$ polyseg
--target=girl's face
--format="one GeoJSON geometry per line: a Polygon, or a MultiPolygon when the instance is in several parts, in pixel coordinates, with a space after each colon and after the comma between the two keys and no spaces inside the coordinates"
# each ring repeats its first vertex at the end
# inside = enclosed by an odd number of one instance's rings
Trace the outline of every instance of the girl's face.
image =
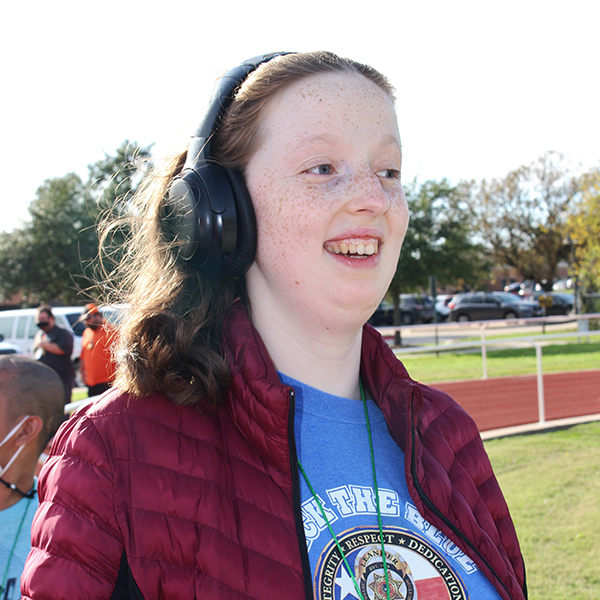
{"type": "Polygon", "coordinates": [[[361,75],[333,73],[319,75],[301,80],[275,96],[265,108],[258,145],[246,168],[246,179],[257,217],[258,243],[256,259],[247,275],[248,291],[253,308],[259,303],[267,310],[282,310],[313,325],[329,327],[339,323],[364,324],[383,297],[394,274],[409,218],[405,197],[400,183],[401,147],[396,116],[392,101],[379,87],[361,75]]]}

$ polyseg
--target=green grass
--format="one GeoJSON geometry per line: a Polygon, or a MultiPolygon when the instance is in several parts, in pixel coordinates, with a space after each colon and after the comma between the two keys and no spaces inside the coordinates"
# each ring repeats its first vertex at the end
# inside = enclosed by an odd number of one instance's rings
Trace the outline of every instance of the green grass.
{"type": "MultiPolygon", "coordinates": [[[[429,384],[441,381],[481,378],[483,372],[481,352],[465,353],[449,352],[408,356],[399,356],[412,378],[429,384]]],[[[590,343],[572,343],[543,346],[542,363],[544,373],[563,371],[573,371],[600,368],[600,341],[590,343]]],[[[535,348],[487,350],[487,365],[488,377],[497,377],[530,374],[536,374],[536,363],[535,348]]]]}
{"type": "Polygon", "coordinates": [[[526,564],[530,600],[595,600],[600,597],[600,486],[600,423],[591,423],[557,431],[487,441],[485,445],[510,508],[519,537],[526,564]]]}
{"type": "Polygon", "coordinates": [[[77,389],[73,389],[72,397],[71,401],[74,402],[81,400],[82,400],[88,397],[87,388],[81,388],[77,389]]]}

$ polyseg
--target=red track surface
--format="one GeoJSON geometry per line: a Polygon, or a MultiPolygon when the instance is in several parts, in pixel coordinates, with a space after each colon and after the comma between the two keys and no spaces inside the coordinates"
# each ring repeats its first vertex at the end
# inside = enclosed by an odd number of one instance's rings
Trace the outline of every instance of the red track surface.
{"type": "MultiPolygon", "coordinates": [[[[536,375],[516,377],[441,383],[433,384],[438,388],[447,392],[473,417],[481,431],[538,422],[538,396],[536,375]]],[[[544,374],[545,417],[547,421],[591,414],[600,414],[600,370],[544,374]]]]}

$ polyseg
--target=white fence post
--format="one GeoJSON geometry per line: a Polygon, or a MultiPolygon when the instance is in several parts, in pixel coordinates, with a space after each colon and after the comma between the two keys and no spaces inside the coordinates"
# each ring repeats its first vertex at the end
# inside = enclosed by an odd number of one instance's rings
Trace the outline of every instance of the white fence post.
{"type": "Polygon", "coordinates": [[[545,406],[544,387],[542,363],[542,347],[541,343],[533,340],[530,340],[534,346],[536,351],[537,377],[538,412],[538,422],[541,424],[545,423],[545,406]]]}
{"type": "Polygon", "coordinates": [[[482,347],[481,345],[482,359],[483,374],[482,378],[486,381],[488,377],[487,364],[487,349],[485,336],[485,332],[486,324],[484,323],[480,329],[481,333],[481,337],[482,347]]]}

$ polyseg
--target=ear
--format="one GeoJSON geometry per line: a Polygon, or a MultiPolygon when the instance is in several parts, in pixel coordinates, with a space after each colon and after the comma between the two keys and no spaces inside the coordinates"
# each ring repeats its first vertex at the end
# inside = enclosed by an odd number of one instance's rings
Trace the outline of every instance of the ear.
{"type": "Polygon", "coordinates": [[[37,437],[43,426],[43,421],[38,415],[31,415],[23,424],[15,439],[15,444],[20,446],[29,443],[37,437]]]}

